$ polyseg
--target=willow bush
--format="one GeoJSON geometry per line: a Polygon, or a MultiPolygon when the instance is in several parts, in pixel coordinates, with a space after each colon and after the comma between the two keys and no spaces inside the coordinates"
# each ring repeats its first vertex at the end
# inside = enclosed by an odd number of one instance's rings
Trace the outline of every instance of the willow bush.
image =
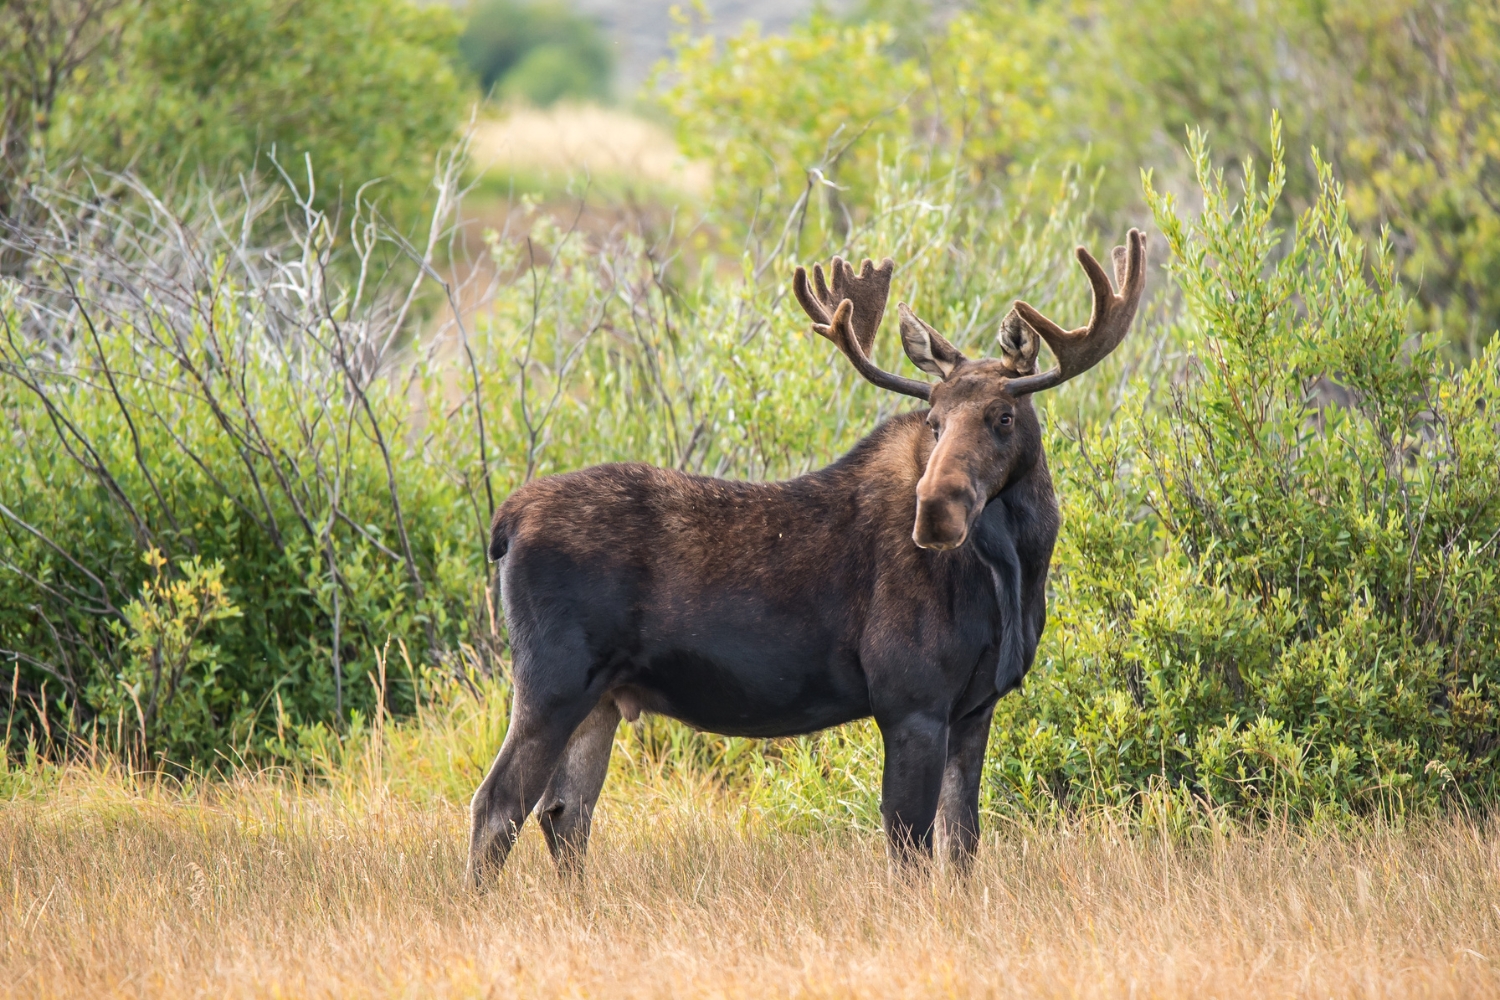
{"type": "MultiPolygon", "coordinates": [[[[460,160],[441,171],[439,212],[414,285],[393,287],[378,265],[401,238],[358,200],[343,221],[319,208],[311,178],[166,205],[131,177],[111,178],[130,199],[78,198],[65,187],[33,189],[46,223],[9,235],[30,266],[0,289],[0,406],[12,445],[0,457],[0,653],[13,689],[8,733],[14,743],[95,741],[185,765],[294,757],[384,704],[408,713],[424,668],[455,676],[504,674],[503,613],[488,583],[484,549],[493,507],[526,478],[600,461],[634,459],[722,475],[791,476],[845,449],[894,404],[845,370],[786,305],[792,260],[781,248],[681,280],[670,254],[627,232],[597,242],[534,212],[524,232],[490,240],[492,287],[468,290],[487,302],[475,329],[453,324],[432,266],[453,217],[460,160]],[[404,642],[418,668],[372,686],[387,641],[404,642]],[[271,211],[290,221],[280,228],[257,223],[271,211]]],[[[1078,282],[1059,282],[1088,197],[1074,177],[1005,197],[965,187],[961,177],[887,172],[855,240],[902,257],[904,289],[968,342],[991,336],[1009,295],[1080,309],[1078,282]]]]}
{"type": "Polygon", "coordinates": [[[1172,199],[1145,188],[1172,255],[1168,267],[1183,307],[1170,321],[1185,358],[1169,380],[1136,380],[1111,420],[1069,424],[1052,408],[1051,447],[1064,513],[1048,635],[1024,697],[1003,703],[991,762],[997,809],[1130,802],[1145,794],[1170,805],[1230,806],[1231,812],[1333,814],[1491,800],[1500,770],[1500,594],[1495,566],[1500,530],[1500,352],[1493,346],[1461,371],[1441,361],[1441,336],[1412,332],[1388,245],[1366,245],[1351,230],[1340,187],[1323,165],[1320,196],[1288,235],[1271,224],[1284,175],[1279,143],[1264,184],[1247,165],[1243,198],[1232,198],[1200,139],[1191,147],[1205,201],[1200,216],[1186,219],[1172,199]]]}
{"type": "Polygon", "coordinates": [[[1002,183],[1036,164],[1080,163],[1100,171],[1099,212],[1123,229],[1147,209],[1135,180],[1137,167],[1155,167],[1167,185],[1191,185],[1191,164],[1180,155],[1185,131],[1201,127],[1212,134],[1219,164],[1234,170],[1246,155],[1268,160],[1265,119],[1279,107],[1292,140],[1280,222],[1288,226],[1319,194],[1318,170],[1310,151],[1318,145],[1345,182],[1356,231],[1373,242],[1387,226],[1401,276],[1424,325],[1445,329],[1454,355],[1472,358],[1499,324],[1500,201],[1494,194],[1494,158],[1500,119],[1489,96],[1500,86],[1500,9],[1495,0],[1064,0],[970,0],[958,4],[925,0],[868,0],[852,23],[821,15],[773,36],[749,26],[732,35],[686,29],[658,75],[657,99],[673,120],[682,148],[714,165],[720,224],[736,233],[778,216],[764,206],[788,204],[811,182],[825,199],[864,202],[881,141],[912,140],[911,156],[936,158],[1002,183]]]}
{"type": "MultiPolygon", "coordinates": [[[[1056,316],[1083,316],[1087,285],[1070,255],[1074,243],[1108,244],[1086,228],[1091,192],[1073,171],[1052,182],[1030,174],[1000,188],[892,147],[862,202],[828,201],[811,187],[737,257],[680,258],[680,245],[621,229],[589,237],[524,204],[514,229],[487,238],[489,289],[447,289],[450,302],[474,293],[485,303],[471,324],[455,324],[433,265],[453,217],[457,166],[440,176],[439,207],[416,286],[388,287],[369,262],[392,236],[357,200],[340,223],[295,184],[167,207],[144,196],[119,204],[48,194],[47,224],[13,236],[33,265],[3,288],[0,403],[12,445],[0,458],[0,653],[10,666],[12,745],[99,742],[174,762],[328,760],[381,709],[408,714],[423,697],[506,697],[503,614],[487,582],[484,539],[494,505],[526,478],[609,460],[642,460],[711,475],[789,477],[832,459],[905,402],[866,385],[809,329],[786,293],[794,265],[837,252],[896,258],[896,292],[969,351],[985,352],[1011,299],[1022,295],[1056,316]],[[279,245],[254,245],[254,213],[275,209],[294,222],[279,245]]],[[[1170,254],[1152,304],[1116,358],[1042,402],[1063,517],[1046,637],[1024,690],[1000,703],[991,748],[985,807],[999,814],[1120,806],[1167,823],[1283,813],[1332,816],[1486,801],[1494,794],[1499,656],[1494,557],[1500,530],[1496,348],[1457,370],[1442,360],[1436,335],[1416,334],[1386,246],[1362,242],[1326,167],[1318,200],[1285,234],[1272,221],[1284,174],[1278,143],[1268,177],[1233,199],[1200,142],[1193,147],[1204,208],[1193,216],[1145,186],[1170,254]]],[[[878,738],[869,723],[795,740],[762,742],[700,735],[656,718],[622,734],[622,760],[722,783],[806,824],[873,824],[878,738]]],[[[889,330],[876,348],[889,368],[903,363],[889,330]]],[[[491,712],[478,731],[499,738],[491,712]]]]}
{"type": "Polygon", "coordinates": [[[0,455],[0,565],[8,578],[0,606],[0,641],[29,738],[63,744],[85,738],[183,763],[254,755],[289,724],[340,717],[375,700],[365,676],[387,636],[409,636],[433,657],[456,656],[484,602],[472,531],[453,531],[466,495],[439,470],[426,466],[409,430],[412,410],[404,380],[378,370],[378,357],[391,346],[405,299],[393,289],[378,291],[359,262],[373,258],[378,229],[366,206],[355,205],[345,266],[336,266],[335,221],[314,207],[311,186],[217,198],[171,210],[138,186],[128,200],[77,199],[65,189],[33,190],[50,222],[9,236],[30,262],[22,277],[0,287],[0,403],[10,444],[0,455]],[[295,220],[284,244],[254,243],[260,215],[283,210],[295,220]]]}

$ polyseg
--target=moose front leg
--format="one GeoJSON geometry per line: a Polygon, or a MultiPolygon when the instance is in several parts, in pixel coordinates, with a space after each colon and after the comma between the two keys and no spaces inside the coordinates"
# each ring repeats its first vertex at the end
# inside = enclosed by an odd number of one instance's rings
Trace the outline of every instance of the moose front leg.
{"type": "Polygon", "coordinates": [[[992,700],[951,725],[949,734],[946,763],[943,774],[936,829],[938,856],[965,874],[972,864],[979,840],[979,797],[984,759],[991,726],[994,704],[992,700]]]}
{"type": "Polygon", "coordinates": [[[931,856],[933,828],[942,786],[949,734],[946,720],[928,714],[912,713],[895,720],[880,722],[885,754],[882,790],[882,816],[891,858],[899,866],[906,867],[931,856]]]}

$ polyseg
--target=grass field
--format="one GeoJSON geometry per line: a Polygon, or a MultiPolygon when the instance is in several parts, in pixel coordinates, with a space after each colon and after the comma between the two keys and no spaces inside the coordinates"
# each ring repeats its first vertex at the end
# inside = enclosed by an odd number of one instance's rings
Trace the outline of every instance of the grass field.
{"type": "Polygon", "coordinates": [[[0,813],[0,994],[22,996],[916,997],[921,996],[1171,997],[1500,996],[1500,831],[1490,822],[1455,818],[1429,824],[1312,833],[1273,829],[1170,841],[1131,833],[1108,818],[990,832],[973,876],[962,882],[938,871],[904,882],[890,876],[878,837],[845,829],[794,834],[721,787],[681,777],[634,775],[606,790],[587,875],[572,885],[555,877],[535,828],[529,828],[495,891],[476,898],[462,885],[467,810],[449,797],[406,795],[368,758],[337,781],[296,782],[269,774],[187,784],[137,777],[105,765],[11,771],[0,813]]]}

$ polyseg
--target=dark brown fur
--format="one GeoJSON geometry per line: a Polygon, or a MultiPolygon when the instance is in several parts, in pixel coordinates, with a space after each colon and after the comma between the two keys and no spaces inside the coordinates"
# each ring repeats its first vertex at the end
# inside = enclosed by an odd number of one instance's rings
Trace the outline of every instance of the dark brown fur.
{"type": "Polygon", "coordinates": [[[474,800],[470,863],[477,884],[502,863],[526,814],[536,808],[552,851],[565,870],[580,863],[620,713],[658,712],[714,732],[761,737],[800,734],[873,715],[886,743],[882,812],[894,855],[902,860],[930,852],[935,834],[946,856],[964,865],[977,844],[979,780],[993,707],[1029,670],[1045,620],[1045,580],[1059,521],[1035,409],[1015,384],[1044,384],[1034,372],[1037,339],[1034,324],[1002,330],[1003,359],[969,360],[903,307],[902,337],[914,362],[944,379],[935,385],[870,371],[864,355],[884,307],[891,266],[855,273],[836,258],[832,290],[817,272],[816,300],[800,276],[798,293],[816,323],[874,382],[931,400],[931,408],[888,420],[832,466],[780,483],[730,482],[641,465],[605,465],[530,482],[505,501],[494,521],[490,554],[497,561],[514,658],[515,702],[506,742],[474,800]]]}

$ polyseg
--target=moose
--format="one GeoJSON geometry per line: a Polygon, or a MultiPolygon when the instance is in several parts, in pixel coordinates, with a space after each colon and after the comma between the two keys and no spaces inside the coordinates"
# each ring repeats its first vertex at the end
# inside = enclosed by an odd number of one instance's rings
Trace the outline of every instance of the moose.
{"type": "Polygon", "coordinates": [[[561,872],[580,869],[619,721],[653,711],[718,734],[765,737],[805,734],[873,715],[884,743],[881,814],[890,855],[898,869],[937,854],[963,870],[978,848],[980,774],[997,699],[1020,685],[1033,660],[1046,618],[1046,580],[1060,518],[1031,396],[1090,370],[1118,346],[1131,326],[1145,283],[1145,238],[1134,228],[1113,252],[1114,283],[1085,247],[1075,251],[1094,293],[1087,326],[1067,331],[1018,299],[999,327],[1000,358],[968,358],[906,305],[898,304],[900,337],[907,357],[936,383],[886,372],[871,360],[895,265],[833,259],[829,273],[796,269],[793,290],[817,332],[832,341],[866,381],[930,405],[886,420],[834,464],[783,483],[728,481],[639,464],[609,464],[533,480],[512,493],[494,517],[488,552],[498,571],[513,657],[514,696],[508,735],[473,799],[468,879],[482,889],[502,866],[527,815],[535,810],[549,849],[561,872]],[[1039,338],[1053,351],[1055,367],[1036,372],[1039,338]]]}

